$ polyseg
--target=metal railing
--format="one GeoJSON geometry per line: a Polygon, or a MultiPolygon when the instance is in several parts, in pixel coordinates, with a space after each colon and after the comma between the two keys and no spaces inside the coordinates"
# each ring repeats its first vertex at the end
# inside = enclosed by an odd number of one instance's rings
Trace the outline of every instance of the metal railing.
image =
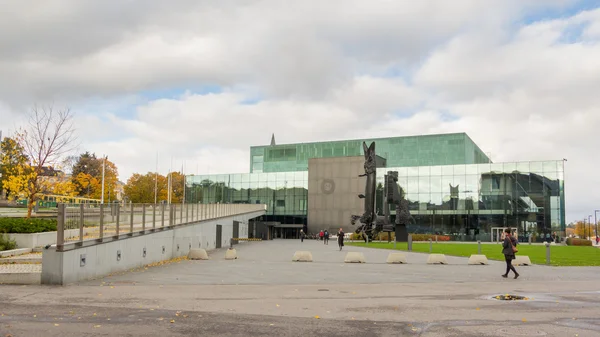
{"type": "Polygon", "coordinates": [[[144,234],[201,221],[260,211],[266,211],[267,206],[262,204],[134,204],[114,204],[58,204],[57,240],[57,250],[61,251],[144,234]]]}

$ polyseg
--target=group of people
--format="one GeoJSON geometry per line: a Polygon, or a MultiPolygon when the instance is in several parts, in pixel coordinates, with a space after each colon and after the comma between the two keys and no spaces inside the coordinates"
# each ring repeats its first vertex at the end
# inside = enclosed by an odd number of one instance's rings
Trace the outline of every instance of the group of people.
{"type": "MultiPolygon", "coordinates": [[[[323,241],[324,245],[328,245],[329,241],[329,237],[330,235],[327,229],[326,229],[319,231],[319,240],[323,241]]],[[[342,228],[340,228],[337,234],[337,239],[340,252],[341,251],[344,245],[344,237],[345,233],[344,233],[342,228]]],[[[307,235],[306,234],[303,230],[300,230],[300,236],[301,242],[303,242],[307,235]]]]}

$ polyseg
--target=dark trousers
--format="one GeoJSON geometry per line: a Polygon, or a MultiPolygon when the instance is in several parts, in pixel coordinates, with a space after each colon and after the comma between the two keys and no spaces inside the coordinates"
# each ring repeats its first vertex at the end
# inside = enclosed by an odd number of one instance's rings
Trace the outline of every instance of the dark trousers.
{"type": "Polygon", "coordinates": [[[515,268],[512,264],[512,260],[514,259],[514,255],[505,255],[506,267],[506,271],[505,275],[508,275],[511,270],[513,271],[516,276],[518,274],[515,268]]]}

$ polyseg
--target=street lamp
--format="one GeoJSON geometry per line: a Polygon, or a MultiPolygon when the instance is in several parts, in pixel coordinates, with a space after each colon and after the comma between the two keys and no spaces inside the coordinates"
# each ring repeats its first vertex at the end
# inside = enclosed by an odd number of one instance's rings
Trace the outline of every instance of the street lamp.
{"type": "Polygon", "coordinates": [[[586,220],[588,219],[584,218],[583,221],[583,225],[584,233],[583,231],[584,236],[584,240],[586,237],[586,230],[587,226],[586,225],[586,220]]]}
{"type": "Polygon", "coordinates": [[[588,231],[588,236],[591,240],[591,217],[593,216],[589,215],[588,218],[588,226],[590,226],[589,230],[588,231]]]}
{"type": "Polygon", "coordinates": [[[595,234],[597,238],[598,236],[598,228],[597,213],[600,212],[600,210],[596,210],[594,211],[595,223],[595,234]]]}

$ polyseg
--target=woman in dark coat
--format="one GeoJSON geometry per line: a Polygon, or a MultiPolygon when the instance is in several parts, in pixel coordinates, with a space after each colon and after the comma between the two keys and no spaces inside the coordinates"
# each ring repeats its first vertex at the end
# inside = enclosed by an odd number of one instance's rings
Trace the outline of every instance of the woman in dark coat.
{"type": "Polygon", "coordinates": [[[510,228],[507,228],[503,231],[505,232],[504,239],[502,246],[503,246],[502,252],[505,256],[506,266],[506,273],[501,276],[507,278],[510,271],[512,270],[515,274],[514,279],[517,279],[519,276],[515,268],[512,264],[512,262],[515,258],[515,252],[513,248],[517,246],[518,242],[511,234],[510,228]]]}
{"type": "Polygon", "coordinates": [[[343,246],[344,246],[344,237],[345,233],[343,231],[341,227],[337,235],[339,236],[337,238],[340,251],[341,251],[343,246]]]}

